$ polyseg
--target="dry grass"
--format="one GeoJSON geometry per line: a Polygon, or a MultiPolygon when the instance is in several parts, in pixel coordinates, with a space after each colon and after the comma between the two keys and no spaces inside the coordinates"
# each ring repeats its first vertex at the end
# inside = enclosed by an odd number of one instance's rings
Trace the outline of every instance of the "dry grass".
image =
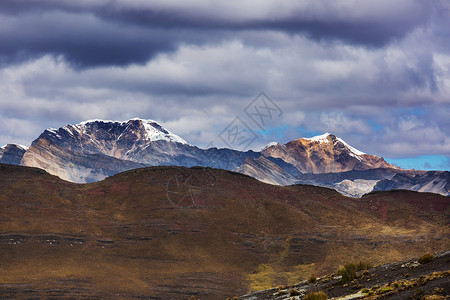
{"type": "Polygon", "coordinates": [[[308,292],[303,299],[306,300],[324,300],[328,299],[328,295],[325,292],[321,291],[316,291],[318,292],[310,291],[312,292],[308,292]]]}
{"type": "MultiPolygon", "coordinates": [[[[356,261],[365,258],[376,263],[398,260],[432,250],[439,251],[449,247],[447,239],[434,239],[449,232],[442,223],[433,221],[447,212],[424,211],[416,216],[411,225],[383,223],[375,212],[370,211],[370,203],[363,199],[348,199],[329,190],[308,186],[282,187],[266,185],[247,177],[219,170],[175,168],[156,168],[137,170],[118,175],[99,183],[84,185],[71,184],[27,168],[9,167],[0,171],[0,230],[2,235],[13,233],[30,235],[31,239],[19,245],[11,245],[0,240],[0,256],[2,260],[0,283],[34,284],[37,289],[45,288],[45,284],[81,280],[79,286],[92,289],[100,295],[119,293],[134,295],[153,295],[163,297],[175,286],[185,286],[186,299],[194,294],[203,299],[240,294],[281,284],[291,284],[309,278],[311,274],[325,274],[333,271],[344,261],[356,261]],[[187,208],[175,208],[167,199],[167,183],[173,176],[194,174],[195,180],[207,182],[212,171],[215,178],[214,186],[206,185],[202,187],[198,206],[187,208]],[[87,243],[71,246],[68,241],[52,246],[36,237],[44,234],[85,238],[87,243]],[[401,241],[414,240],[420,233],[421,239],[405,246],[401,241]],[[97,240],[110,240],[115,242],[104,247],[97,240]],[[132,237],[151,237],[151,240],[132,240],[132,237]],[[390,239],[395,240],[396,244],[380,243],[390,239]],[[419,224],[420,231],[415,231],[415,224],[419,224]]],[[[395,200],[376,198],[390,203],[390,209],[395,211],[395,200]]],[[[441,201],[441,196],[426,200],[432,205],[441,201]]]]}
{"type": "Polygon", "coordinates": [[[432,253],[427,253],[423,255],[418,259],[418,261],[419,263],[424,264],[430,262],[434,259],[434,254],[432,253]]]}

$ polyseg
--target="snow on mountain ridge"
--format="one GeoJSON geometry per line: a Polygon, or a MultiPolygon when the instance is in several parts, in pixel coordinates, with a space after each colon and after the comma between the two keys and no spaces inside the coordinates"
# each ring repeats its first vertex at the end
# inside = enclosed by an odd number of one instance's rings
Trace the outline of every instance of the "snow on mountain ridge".
{"type": "Polygon", "coordinates": [[[332,134],[327,132],[327,133],[309,138],[302,138],[302,139],[314,142],[328,142],[328,136],[332,135],[332,134]]]}
{"type": "Polygon", "coordinates": [[[331,135],[332,136],[336,137],[336,140],[340,142],[346,146],[352,153],[356,155],[355,157],[359,159],[361,158],[359,156],[367,154],[353,147],[347,143],[342,139],[332,134],[327,132],[327,133],[309,138],[304,138],[302,139],[307,140],[313,142],[320,142],[329,143],[328,137],[331,135]]]}
{"type": "Polygon", "coordinates": [[[29,147],[19,144],[15,144],[18,148],[22,148],[21,149],[26,151],[27,149],[28,151],[29,147]]]}
{"type": "Polygon", "coordinates": [[[29,147],[19,144],[5,144],[4,146],[0,147],[0,149],[4,150],[6,149],[8,145],[13,145],[19,148],[20,149],[24,150],[24,151],[28,150],[29,147]]]}
{"type": "MultiPolygon", "coordinates": [[[[53,134],[58,138],[61,138],[59,131],[61,128],[73,136],[75,130],[79,134],[85,132],[86,127],[92,124],[97,122],[106,124],[109,123],[116,124],[120,126],[124,126],[134,121],[140,121],[145,129],[146,137],[146,141],[152,141],[163,140],[171,142],[175,142],[183,144],[188,144],[185,140],[168,130],[163,127],[157,122],[153,120],[137,118],[133,118],[125,121],[118,121],[95,119],[83,121],[75,125],[69,124],[60,128],[60,129],[49,128],[45,130],[53,134]]],[[[123,130],[125,131],[128,126],[123,130]]],[[[119,135],[118,139],[121,137],[119,135]]]]}
{"type": "Polygon", "coordinates": [[[344,144],[347,148],[349,148],[350,151],[359,156],[362,155],[363,155],[367,154],[353,147],[340,138],[337,137],[337,140],[344,144]]]}
{"type": "Polygon", "coordinates": [[[272,142],[271,142],[267,144],[263,147],[261,148],[260,152],[261,152],[268,148],[272,146],[278,145],[279,143],[274,141],[272,142]]]}

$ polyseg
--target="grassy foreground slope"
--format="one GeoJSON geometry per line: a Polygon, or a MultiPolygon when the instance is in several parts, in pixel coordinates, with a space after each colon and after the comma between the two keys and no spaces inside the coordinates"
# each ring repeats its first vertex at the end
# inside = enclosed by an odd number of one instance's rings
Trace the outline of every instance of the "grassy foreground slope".
{"type": "Polygon", "coordinates": [[[191,294],[203,299],[220,299],[282,284],[292,284],[315,274],[319,275],[332,272],[345,262],[365,259],[376,265],[418,256],[428,251],[443,251],[449,248],[449,231],[450,199],[439,195],[404,191],[374,193],[359,199],[347,198],[330,189],[301,185],[282,187],[265,184],[245,175],[222,170],[206,168],[154,167],[124,172],[97,183],[80,185],[63,181],[38,169],[0,165],[0,295],[5,297],[108,298],[187,299],[191,294]]]}

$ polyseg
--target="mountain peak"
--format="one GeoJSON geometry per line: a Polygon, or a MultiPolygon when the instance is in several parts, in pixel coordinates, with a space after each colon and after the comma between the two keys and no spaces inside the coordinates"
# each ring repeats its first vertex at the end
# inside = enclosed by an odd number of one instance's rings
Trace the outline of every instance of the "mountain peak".
{"type": "Polygon", "coordinates": [[[326,133],[309,138],[302,138],[300,139],[307,140],[313,142],[327,142],[329,137],[332,139],[337,137],[334,134],[326,132],[326,133]]]}
{"type": "Polygon", "coordinates": [[[0,163],[10,164],[14,164],[16,165],[20,164],[20,162],[24,154],[28,149],[28,147],[22,145],[16,144],[8,144],[1,147],[0,148],[0,163]]]}
{"type": "Polygon", "coordinates": [[[300,138],[282,145],[273,145],[261,151],[265,157],[272,157],[281,159],[297,168],[302,173],[317,173],[340,172],[378,168],[397,168],[397,167],[387,163],[384,159],[375,155],[369,155],[351,146],[342,139],[329,132],[320,135],[308,138],[300,138]]]}
{"type": "Polygon", "coordinates": [[[332,143],[336,144],[338,142],[342,143],[351,153],[357,156],[365,155],[366,153],[363,152],[353,147],[347,143],[342,139],[331,133],[327,133],[309,138],[301,138],[298,140],[305,140],[311,142],[328,143],[332,143]]]}
{"type": "Polygon", "coordinates": [[[279,145],[279,143],[274,141],[272,142],[271,142],[267,144],[263,147],[261,148],[260,152],[264,151],[266,149],[272,146],[279,145]]]}
{"type": "Polygon", "coordinates": [[[23,145],[17,144],[7,144],[1,147],[0,148],[0,149],[5,150],[13,148],[17,148],[24,151],[28,150],[28,147],[23,145]]]}
{"type": "Polygon", "coordinates": [[[162,140],[184,144],[188,144],[185,140],[164,128],[156,121],[148,119],[133,118],[125,121],[117,121],[97,119],[87,120],[79,123],[75,125],[69,124],[58,129],[49,128],[45,131],[58,140],[62,138],[62,137],[67,135],[72,136],[79,136],[83,134],[95,132],[102,130],[109,133],[114,132],[118,133],[117,140],[127,135],[128,132],[132,131],[136,132],[141,130],[144,135],[139,138],[148,141],[155,141],[162,140]]]}

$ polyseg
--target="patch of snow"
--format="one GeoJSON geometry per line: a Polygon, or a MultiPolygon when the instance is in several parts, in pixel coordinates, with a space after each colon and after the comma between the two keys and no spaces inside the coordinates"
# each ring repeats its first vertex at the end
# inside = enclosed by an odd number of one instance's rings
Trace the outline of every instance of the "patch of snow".
{"type": "Polygon", "coordinates": [[[327,137],[332,134],[327,132],[327,133],[309,138],[302,138],[305,140],[316,142],[328,142],[328,141],[327,137]]]}
{"type": "Polygon", "coordinates": [[[135,117],[129,120],[123,121],[117,121],[96,119],[84,121],[76,125],[75,127],[83,127],[87,124],[96,122],[109,123],[119,123],[120,125],[124,125],[131,121],[137,121],[135,120],[141,121],[147,134],[147,140],[152,141],[163,140],[185,144],[189,144],[185,140],[164,128],[157,122],[153,120],[149,119],[144,119],[135,117]]]}
{"type": "Polygon", "coordinates": [[[266,145],[262,148],[261,147],[260,152],[263,151],[268,148],[272,146],[279,145],[279,143],[274,141],[272,142],[271,142],[266,145]]]}
{"type": "MultiPolygon", "coordinates": [[[[25,151],[28,150],[29,147],[19,144],[10,144],[14,146],[15,146],[20,149],[25,150],[25,151]]],[[[5,150],[9,144],[7,144],[1,147],[0,148],[0,149],[5,150]]]]}
{"type": "Polygon", "coordinates": [[[69,133],[70,135],[74,136],[71,129],[72,128],[74,127],[70,125],[66,125],[68,126],[63,126],[62,129],[63,129],[69,133]]]}
{"type": "Polygon", "coordinates": [[[27,151],[29,148],[29,147],[19,144],[16,144],[17,147],[23,150],[27,151]]]}
{"type": "Polygon", "coordinates": [[[90,123],[98,122],[109,123],[122,123],[124,122],[116,121],[109,120],[95,119],[91,119],[89,120],[88,120],[81,122],[76,125],[78,125],[82,126],[87,124],[90,123]]]}
{"type": "Polygon", "coordinates": [[[362,155],[367,154],[353,147],[348,144],[343,140],[342,139],[337,137],[336,139],[342,143],[352,152],[357,155],[362,155]]]}
{"type": "Polygon", "coordinates": [[[157,123],[156,121],[148,119],[144,119],[136,117],[131,119],[123,121],[113,120],[94,119],[83,121],[77,124],[82,126],[87,124],[90,123],[100,122],[105,123],[114,123],[125,124],[133,120],[140,120],[144,123],[147,122],[154,123],[152,122],[157,123]]]}
{"type": "Polygon", "coordinates": [[[46,131],[47,131],[54,134],[56,137],[61,138],[61,136],[59,134],[57,129],[53,128],[47,128],[46,131]]]}
{"type": "Polygon", "coordinates": [[[157,140],[163,140],[185,144],[188,144],[185,140],[169,131],[165,129],[160,125],[156,122],[151,120],[142,120],[144,127],[146,131],[148,140],[152,141],[157,140]],[[161,129],[157,128],[159,126],[161,126],[161,129]],[[156,128],[155,126],[152,125],[156,125],[156,128]],[[167,133],[163,132],[166,131],[167,133]]]}

